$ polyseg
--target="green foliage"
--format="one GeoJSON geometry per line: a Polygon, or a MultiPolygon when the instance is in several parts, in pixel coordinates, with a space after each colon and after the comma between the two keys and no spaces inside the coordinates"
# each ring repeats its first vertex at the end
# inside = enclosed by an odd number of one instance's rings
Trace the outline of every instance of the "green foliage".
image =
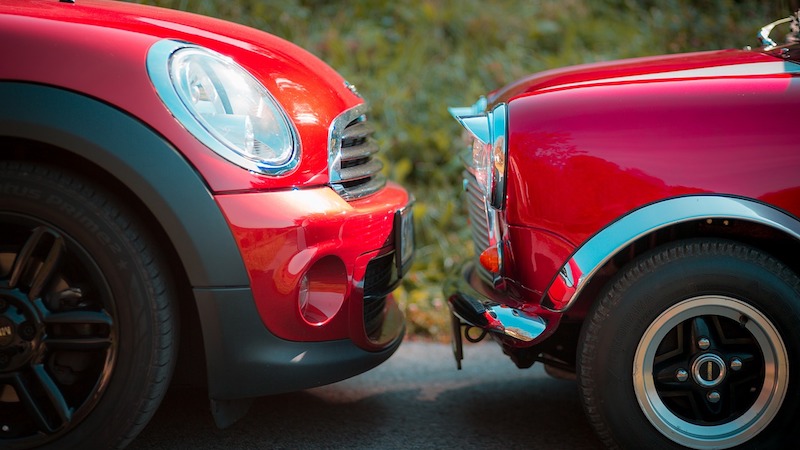
{"type": "Polygon", "coordinates": [[[446,276],[473,255],[460,195],[462,165],[456,155],[464,146],[458,125],[448,115],[446,107],[472,104],[480,95],[532,72],[586,62],[686,51],[757,45],[756,33],[762,25],[791,14],[795,0],[700,0],[502,0],[491,2],[476,0],[238,0],[149,0],[144,3],[191,11],[237,22],[281,36],[307,49],[338,70],[371,102],[371,116],[390,177],[406,186],[416,195],[417,255],[410,274],[396,294],[409,320],[410,334],[444,339],[449,321],[441,287],[446,276]]]}

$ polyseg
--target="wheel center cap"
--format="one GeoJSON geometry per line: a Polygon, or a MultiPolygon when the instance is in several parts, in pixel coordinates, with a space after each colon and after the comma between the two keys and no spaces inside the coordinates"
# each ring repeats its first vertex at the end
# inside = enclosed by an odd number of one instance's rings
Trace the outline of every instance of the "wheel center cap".
{"type": "Polygon", "coordinates": [[[10,345],[14,342],[15,338],[15,330],[14,323],[5,316],[0,316],[0,348],[4,348],[10,345]]]}
{"type": "Polygon", "coordinates": [[[696,383],[704,387],[713,387],[719,385],[726,375],[726,367],[725,363],[721,357],[715,354],[705,354],[698,358],[692,366],[692,374],[696,383]]]}

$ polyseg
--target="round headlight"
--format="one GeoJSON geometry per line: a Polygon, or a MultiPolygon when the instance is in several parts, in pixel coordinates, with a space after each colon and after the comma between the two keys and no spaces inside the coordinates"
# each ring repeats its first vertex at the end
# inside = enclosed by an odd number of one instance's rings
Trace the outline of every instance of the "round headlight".
{"type": "Polygon", "coordinates": [[[296,166],[299,155],[296,133],[286,114],[263,85],[248,72],[232,60],[218,53],[195,45],[166,40],[153,45],[148,55],[148,70],[159,95],[175,117],[196,137],[210,148],[231,162],[258,173],[277,175],[287,172],[296,166]]]}

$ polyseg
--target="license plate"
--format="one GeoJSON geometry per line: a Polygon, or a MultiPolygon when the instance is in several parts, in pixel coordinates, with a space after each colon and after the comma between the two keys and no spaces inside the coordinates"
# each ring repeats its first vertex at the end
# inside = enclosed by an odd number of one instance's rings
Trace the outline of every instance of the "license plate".
{"type": "Polygon", "coordinates": [[[402,277],[408,270],[411,264],[415,246],[414,239],[413,201],[401,209],[396,212],[394,221],[395,235],[395,244],[396,260],[398,275],[402,277]]]}

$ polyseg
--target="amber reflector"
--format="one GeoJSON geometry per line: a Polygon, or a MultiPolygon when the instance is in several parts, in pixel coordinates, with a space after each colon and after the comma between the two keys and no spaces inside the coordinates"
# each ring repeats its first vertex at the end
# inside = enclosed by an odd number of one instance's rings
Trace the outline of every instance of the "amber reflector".
{"type": "Polygon", "coordinates": [[[499,273],[500,267],[500,261],[498,249],[495,247],[490,247],[481,253],[479,260],[481,265],[487,270],[492,273],[499,273]]]}

